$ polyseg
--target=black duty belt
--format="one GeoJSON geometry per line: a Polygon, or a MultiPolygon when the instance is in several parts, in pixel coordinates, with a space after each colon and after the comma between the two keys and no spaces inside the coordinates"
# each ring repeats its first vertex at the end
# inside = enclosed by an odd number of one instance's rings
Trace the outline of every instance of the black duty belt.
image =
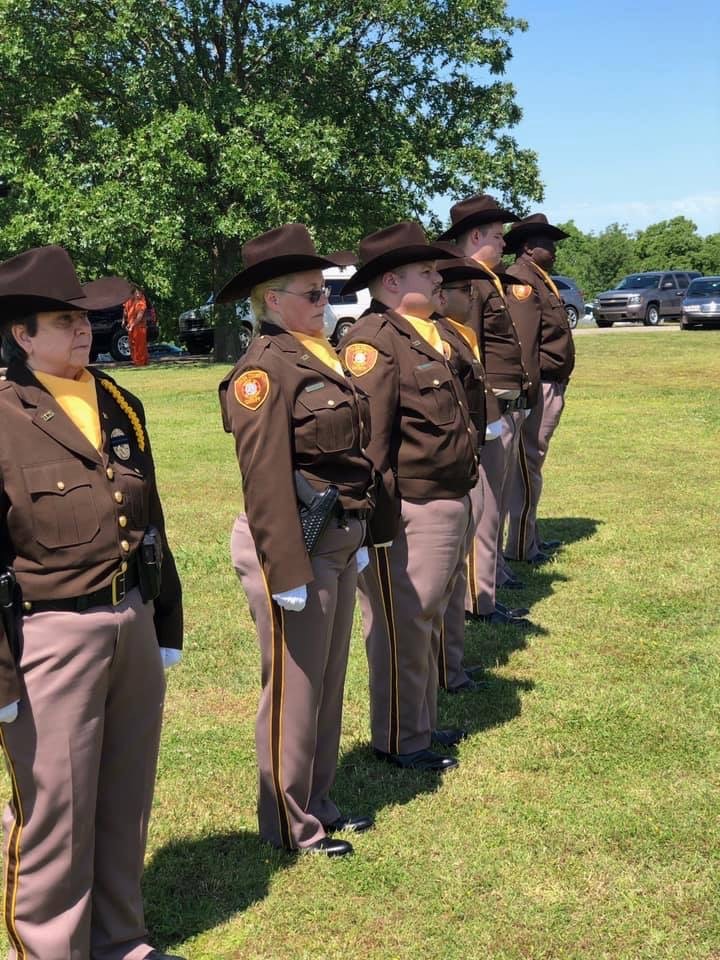
{"type": "Polygon", "coordinates": [[[356,519],[362,521],[368,519],[371,514],[371,510],[369,508],[346,510],[339,503],[336,507],[334,512],[340,522],[350,519],[356,519]]]}
{"type": "Polygon", "coordinates": [[[139,584],[139,579],[136,559],[134,555],[131,560],[115,573],[109,585],[91,593],[77,597],[35,601],[24,601],[22,605],[22,613],[26,616],[39,612],[82,612],[95,607],[104,606],[116,606],[122,602],[130,591],[139,584]]]}
{"type": "Polygon", "coordinates": [[[528,409],[529,405],[527,395],[521,395],[520,397],[512,399],[505,399],[499,398],[499,405],[502,412],[507,412],[528,409]]]}

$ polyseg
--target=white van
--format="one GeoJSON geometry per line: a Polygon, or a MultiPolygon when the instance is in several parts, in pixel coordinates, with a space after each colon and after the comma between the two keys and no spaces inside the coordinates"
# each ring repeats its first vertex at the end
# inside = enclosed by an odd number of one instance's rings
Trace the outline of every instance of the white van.
{"type": "Polygon", "coordinates": [[[346,267],[332,267],[323,271],[323,276],[331,292],[329,301],[337,318],[334,330],[329,333],[326,329],[326,334],[331,342],[336,345],[348,331],[360,316],[368,310],[371,300],[368,289],[360,290],[354,293],[344,294],[340,292],[343,286],[356,271],[354,266],[346,267]]]}

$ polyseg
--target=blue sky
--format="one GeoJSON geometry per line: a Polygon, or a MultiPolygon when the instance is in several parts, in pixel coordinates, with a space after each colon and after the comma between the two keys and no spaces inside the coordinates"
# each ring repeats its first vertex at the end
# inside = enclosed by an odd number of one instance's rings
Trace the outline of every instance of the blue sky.
{"type": "Polygon", "coordinates": [[[701,234],[720,232],[720,3],[714,0],[620,2],[616,0],[590,3],[582,0],[508,0],[508,13],[529,21],[529,31],[512,36],[513,56],[505,75],[515,86],[524,120],[512,131],[519,144],[536,150],[546,191],[542,208],[555,222],[573,219],[583,231],[598,231],[616,220],[633,230],[682,214],[694,220],[701,234]]]}

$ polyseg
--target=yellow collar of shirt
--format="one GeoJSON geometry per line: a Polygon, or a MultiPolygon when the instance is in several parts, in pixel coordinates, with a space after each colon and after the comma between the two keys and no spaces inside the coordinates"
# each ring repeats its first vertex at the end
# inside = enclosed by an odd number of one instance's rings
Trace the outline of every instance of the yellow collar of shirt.
{"type": "Polygon", "coordinates": [[[505,299],[504,289],[499,278],[491,268],[482,260],[478,259],[477,262],[489,273],[493,283],[501,297],[505,299]]]}
{"type": "Polygon", "coordinates": [[[478,339],[473,329],[466,325],[456,321],[449,317],[447,317],[448,322],[452,325],[468,344],[471,348],[476,359],[480,361],[481,357],[478,339]]]}
{"type": "Polygon", "coordinates": [[[403,315],[406,320],[410,323],[418,334],[437,352],[445,359],[445,354],[443,348],[442,339],[434,321],[420,318],[409,315],[403,315]]]}
{"type": "Polygon", "coordinates": [[[538,264],[533,261],[529,261],[535,270],[541,277],[559,300],[561,298],[557,287],[549,274],[541,268],[538,264]]]}
{"type": "Polygon", "coordinates": [[[38,371],[33,371],[34,375],[53,396],[61,408],[73,423],[83,434],[95,449],[100,450],[102,441],[96,384],[95,379],[87,370],[83,370],[79,378],[75,380],[56,376],[38,371]]]}
{"type": "Polygon", "coordinates": [[[290,331],[295,338],[310,352],[325,365],[341,376],[344,376],[344,371],[339,359],[328,340],[323,335],[313,336],[299,333],[296,331],[290,331]]]}

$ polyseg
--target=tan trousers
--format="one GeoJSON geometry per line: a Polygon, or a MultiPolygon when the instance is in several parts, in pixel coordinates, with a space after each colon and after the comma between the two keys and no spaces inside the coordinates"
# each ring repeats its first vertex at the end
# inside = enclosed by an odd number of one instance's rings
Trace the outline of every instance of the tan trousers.
{"type": "Polygon", "coordinates": [[[500,437],[485,444],[480,457],[480,475],[483,482],[484,501],[482,514],[476,530],[472,549],[469,553],[466,604],[466,608],[469,612],[486,615],[494,613],[496,600],[496,584],[503,498],[507,495],[505,491],[512,466],[516,458],[519,439],[518,422],[523,413],[509,412],[502,415],[502,431],[500,437]]]}
{"type": "Polygon", "coordinates": [[[537,511],[543,484],[542,471],[552,435],[557,427],[564,408],[565,399],[565,384],[554,382],[543,382],[541,394],[538,402],[522,425],[517,460],[509,483],[508,512],[508,533],[504,552],[507,557],[522,560],[529,560],[541,552],[540,539],[537,528],[537,511]]]}
{"type": "Polygon", "coordinates": [[[428,748],[437,717],[438,651],[440,628],[458,571],[462,567],[471,517],[470,498],[423,501],[403,500],[398,532],[391,546],[370,549],[371,563],[358,580],[369,668],[371,737],[374,748],[388,753],[405,754],[428,748]]]}
{"type": "Polygon", "coordinates": [[[245,514],[238,516],[231,535],[231,559],[245,591],[258,635],[261,657],[261,694],[256,724],[256,746],[259,775],[258,814],[260,837],[276,846],[292,849],[308,846],[326,835],[325,827],[341,815],[329,796],[335,778],[341,731],[343,694],[354,608],[357,576],[355,555],[364,538],[364,523],[352,518],[345,529],[332,522],[319,541],[312,562],[314,580],[307,585],[308,599],[303,612],[287,612],[273,602],[258,559],[245,514]]]}
{"type": "Polygon", "coordinates": [[[452,690],[467,681],[468,677],[463,667],[465,632],[465,605],[467,588],[469,556],[472,549],[475,534],[483,509],[483,481],[480,477],[470,494],[472,514],[463,551],[463,559],[459,566],[450,598],[441,626],[441,631],[438,644],[439,650],[438,666],[439,684],[441,688],[452,690]]]}
{"type": "Polygon", "coordinates": [[[136,589],[118,607],[97,607],[82,613],[42,612],[23,618],[21,667],[24,687],[16,722],[0,726],[12,787],[12,801],[4,815],[6,883],[4,909],[13,960],[143,960],[151,950],[145,926],[140,886],[156,770],[165,684],[162,663],[153,622],[153,607],[142,602],[136,589]]]}

